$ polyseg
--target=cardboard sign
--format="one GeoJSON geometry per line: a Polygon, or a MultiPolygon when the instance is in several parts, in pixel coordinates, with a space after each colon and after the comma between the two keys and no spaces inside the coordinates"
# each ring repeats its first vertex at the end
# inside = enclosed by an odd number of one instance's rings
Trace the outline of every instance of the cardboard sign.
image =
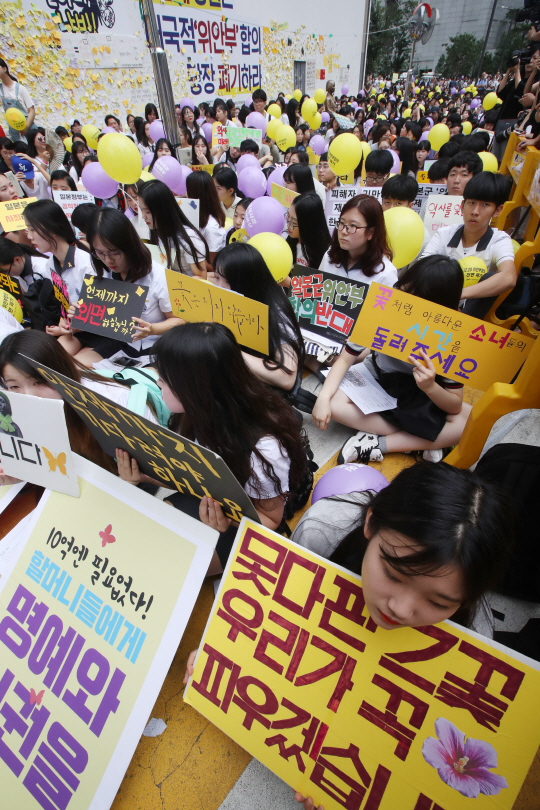
{"type": "Polygon", "coordinates": [[[346,202],[360,193],[364,193],[364,189],[359,189],[352,185],[341,185],[330,190],[327,200],[326,212],[328,227],[333,230],[338,224],[343,206],[346,202]]]}
{"type": "Polygon", "coordinates": [[[61,317],[65,319],[70,306],[68,289],[65,283],[59,274],[55,271],[51,269],[51,278],[56,299],[59,301],[60,305],[61,317]]]}
{"type": "Polygon", "coordinates": [[[173,315],[188,322],[213,322],[220,323],[229,328],[239,344],[267,355],[269,351],[268,334],[268,306],[259,302],[214,285],[204,280],[178,273],[166,270],[167,282],[173,315]]]}
{"type": "Polygon", "coordinates": [[[164,486],[201,499],[206,495],[221,503],[224,513],[237,522],[244,515],[258,521],[258,515],[249,498],[220,456],[190,440],[151,422],[125,408],[32,360],[27,359],[76,411],[87,425],[104,451],[111,457],[115,457],[117,448],[125,449],[137,461],[142,472],[162,482],[164,486]]]}
{"type": "MultiPolygon", "coordinates": [[[[146,247],[150,250],[153,260],[165,267],[167,266],[167,256],[165,252],[161,250],[160,246],[146,243],[146,247]]],[[[172,264],[174,265],[176,258],[176,250],[172,247],[171,252],[172,264]]]]}
{"type": "Polygon", "coordinates": [[[110,808],[114,800],[180,642],[210,562],[218,533],[77,456],[76,465],[82,496],[77,500],[47,490],[29,519],[5,575],[0,578],[0,652],[3,713],[14,720],[13,733],[4,733],[1,741],[0,774],[3,807],[22,810],[110,808]]]}
{"type": "Polygon", "coordinates": [[[79,489],[75,473],[64,411],[63,401],[14,393],[10,391],[0,390],[0,464],[6,474],[24,481],[78,497],[79,489]]]}
{"type": "Polygon", "coordinates": [[[420,184],[425,184],[429,183],[429,177],[428,172],[427,170],[417,171],[417,182],[420,184]]]}
{"type": "Polygon", "coordinates": [[[449,225],[454,225],[463,224],[462,204],[463,200],[463,196],[435,195],[431,194],[427,200],[424,211],[424,223],[431,236],[441,227],[449,225]]]}
{"type": "Polygon", "coordinates": [[[212,126],[212,141],[211,143],[212,147],[222,147],[227,148],[229,144],[229,140],[227,134],[228,126],[221,124],[217,121],[215,121],[212,126]]]}
{"type": "Polygon", "coordinates": [[[9,172],[5,172],[5,176],[13,185],[16,191],[19,198],[24,198],[24,192],[17,179],[12,171],[7,171],[9,172]]]}
{"type": "Polygon", "coordinates": [[[193,171],[205,171],[211,175],[213,175],[214,169],[215,164],[208,164],[206,165],[190,165],[189,168],[193,171]]]}
{"type": "Polygon", "coordinates": [[[4,273],[0,272],[0,290],[3,290],[13,296],[22,305],[22,292],[19,280],[17,276],[12,276],[8,273],[4,273]]]}
{"type": "Polygon", "coordinates": [[[255,141],[260,148],[262,141],[262,130],[253,128],[229,127],[227,131],[229,147],[237,147],[239,148],[242,142],[249,139],[255,141]]]}
{"type": "Polygon", "coordinates": [[[184,198],[176,197],[177,202],[183,213],[189,221],[192,226],[198,230],[200,226],[200,199],[184,198]]]}
{"type": "Polygon", "coordinates": [[[368,290],[369,285],[332,274],[320,272],[295,263],[291,275],[291,295],[289,299],[300,326],[335,342],[345,344],[350,336],[368,290]]]}
{"type": "Polygon", "coordinates": [[[36,197],[32,197],[6,202],[0,202],[0,224],[5,232],[12,232],[26,229],[26,225],[23,214],[27,205],[38,200],[36,197]]]}
{"type": "Polygon", "coordinates": [[[381,203],[382,199],[382,186],[368,186],[362,185],[357,188],[357,195],[366,195],[376,197],[381,203]]]}
{"type": "Polygon", "coordinates": [[[185,148],[177,148],[176,152],[178,160],[182,165],[188,165],[191,163],[192,155],[192,147],[187,147],[185,148]]]}
{"type": "Polygon", "coordinates": [[[137,327],[132,318],[141,318],[148,293],[148,287],[138,283],[122,282],[104,278],[100,279],[93,275],[85,275],[81,289],[81,297],[78,302],[79,307],[72,319],[73,328],[105,336],[117,340],[130,342],[133,329],[137,327]]]}
{"type": "Polygon", "coordinates": [[[300,196],[298,192],[295,192],[280,185],[272,182],[271,184],[272,192],[271,196],[283,205],[287,209],[289,208],[292,202],[296,197],[300,196]]]}
{"type": "Polygon", "coordinates": [[[534,343],[533,339],[474,318],[459,311],[440,306],[401,291],[373,282],[370,286],[361,313],[351,334],[350,341],[407,362],[410,355],[422,361],[421,350],[426,352],[440,375],[484,391],[496,382],[510,383],[525,360],[534,343]]]}
{"type": "Polygon", "coordinates": [[[450,621],[431,626],[387,631],[377,626],[366,610],[360,577],[268,530],[244,520],[241,525],[205,631],[184,700],[297,791],[328,810],[463,810],[468,801],[460,791],[466,782],[470,797],[481,791],[480,806],[494,810],[511,810],[540,743],[540,664],[450,621]],[[460,778],[473,756],[486,765],[478,772],[471,761],[470,779],[460,778]]]}
{"type": "Polygon", "coordinates": [[[413,204],[412,209],[418,213],[424,219],[426,201],[430,195],[439,195],[447,196],[447,188],[446,184],[431,184],[427,182],[425,183],[419,184],[419,188],[417,196],[413,204]]]}
{"type": "Polygon", "coordinates": [[[85,203],[90,203],[95,204],[95,197],[87,192],[79,191],[53,191],[53,198],[56,203],[59,204],[69,220],[71,221],[71,216],[74,209],[79,205],[85,203]]]}

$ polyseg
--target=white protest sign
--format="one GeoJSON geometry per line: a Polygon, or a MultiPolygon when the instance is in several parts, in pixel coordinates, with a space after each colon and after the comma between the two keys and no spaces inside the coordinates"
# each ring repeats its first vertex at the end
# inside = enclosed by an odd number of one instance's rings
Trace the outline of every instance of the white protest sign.
{"type": "Polygon", "coordinates": [[[418,193],[413,204],[412,209],[423,217],[423,209],[425,206],[425,202],[429,196],[433,194],[438,195],[445,195],[447,191],[447,187],[446,184],[439,184],[421,183],[419,187],[418,193]]]}
{"type": "Polygon", "coordinates": [[[0,464],[7,475],[60,492],[78,497],[80,493],[74,468],[72,455],[65,418],[63,401],[14,393],[2,390],[0,394],[0,464]]]}
{"type": "Polygon", "coordinates": [[[340,217],[343,206],[348,200],[360,193],[358,188],[354,186],[344,185],[331,189],[327,197],[326,215],[328,227],[331,231],[336,227],[340,217]]]}
{"type": "Polygon", "coordinates": [[[14,187],[16,191],[19,198],[21,198],[25,196],[23,191],[15,175],[12,171],[7,171],[9,172],[5,172],[5,177],[10,180],[14,187]]]}
{"type": "Polygon", "coordinates": [[[94,196],[85,191],[53,191],[53,197],[55,202],[60,205],[69,220],[71,220],[71,216],[74,209],[79,205],[85,203],[95,204],[95,200],[94,196]]]}
{"type": "Polygon", "coordinates": [[[186,217],[194,228],[199,229],[200,215],[200,200],[198,199],[176,197],[177,202],[180,207],[182,212],[186,217]]]}
{"type": "Polygon", "coordinates": [[[463,196],[435,195],[430,195],[425,205],[424,224],[431,237],[440,227],[450,225],[456,225],[463,224],[462,206],[463,196]]]}

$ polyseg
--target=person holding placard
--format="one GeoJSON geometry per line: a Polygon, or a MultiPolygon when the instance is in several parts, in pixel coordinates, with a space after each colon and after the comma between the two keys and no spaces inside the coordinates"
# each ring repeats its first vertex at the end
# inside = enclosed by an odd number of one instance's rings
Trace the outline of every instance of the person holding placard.
{"type": "Polygon", "coordinates": [[[75,182],[71,176],[65,171],[61,169],[59,169],[52,172],[50,176],[50,186],[51,192],[58,191],[77,191],[77,187],[75,182]]]}
{"type": "Polygon", "coordinates": [[[206,279],[207,269],[209,265],[209,252],[208,245],[203,235],[191,225],[177,203],[171,190],[159,180],[145,182],[140,188],[138,200],[142,217],[156,239],[161,251],[166,254],[168,267],[172,270],[206,279]]]}
{"type": "Polygon", "coordinates": [[[0,238],[0,272],[5,273],[18,278],[22,291],[25,293],[36,277],[44,277],[46,272],[45,269],[49,260],[48,257],[42,254],[34,248],[28,245],[14,242],[4,238],[0,238]]]}
{"type": "Polygon", "coordinates": [[[186,177],[187,196],[192,199],[198,199],[200,203],[199,214],[199,225],[201,233],[204,237],[208,246],[210,263],[212,262],[217,252],[224,247],[226,238],[225,223],[225,214],[221,206],[215,185],[211,176],[206,172],[193,172],[186,177]]]}
{"type": "Polygon", "coordinates": [[[308,192],[297,197],[293,200],[287,212],[287,226],[288,234],[287,241],[293,252],[294,261],[310,268],[318,270],[331,243],[331,239],[326,220],[323,206],[318,196],[312,192],[308,192]]]}

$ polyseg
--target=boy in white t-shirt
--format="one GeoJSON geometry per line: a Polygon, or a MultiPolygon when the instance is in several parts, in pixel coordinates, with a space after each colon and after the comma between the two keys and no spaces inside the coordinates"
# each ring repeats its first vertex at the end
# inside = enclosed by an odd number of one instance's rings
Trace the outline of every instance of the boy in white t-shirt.
{"type": "Polygon", "coordinates": [[[512,241],[507,233],[490,227],[491,220],[501,212],[504,202],[508,199],[509,185],[508,178],[500,174],[489,172],[479,172],[468,182],[464,189],[462,208],[464,224],[442,227],[436,232],[423,252],[423,256],[441,254],[459,260],[465,257],[474,256],[484,261],[488,271],[480,281],[463,289],[462,298],[465,302],[464,311],[474,317],[483,318],[495,300],[501,294],[516,287],[517,278],[512,241]]]}

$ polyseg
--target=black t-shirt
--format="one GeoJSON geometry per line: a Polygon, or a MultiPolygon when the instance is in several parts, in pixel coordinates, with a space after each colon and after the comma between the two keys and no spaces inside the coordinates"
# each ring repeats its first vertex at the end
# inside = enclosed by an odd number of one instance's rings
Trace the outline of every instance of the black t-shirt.
{"type": "Polygon", "coordinates": [[[519,83],[516,89],[515,82],[512,76],[502,91],[497,90],[497,94],[503,101],[499,114],[499,120],[516,120],[520,112],[524,109],[519,100],[523,95],[526,83],[526,79],[522,79],[519,83]]]}

